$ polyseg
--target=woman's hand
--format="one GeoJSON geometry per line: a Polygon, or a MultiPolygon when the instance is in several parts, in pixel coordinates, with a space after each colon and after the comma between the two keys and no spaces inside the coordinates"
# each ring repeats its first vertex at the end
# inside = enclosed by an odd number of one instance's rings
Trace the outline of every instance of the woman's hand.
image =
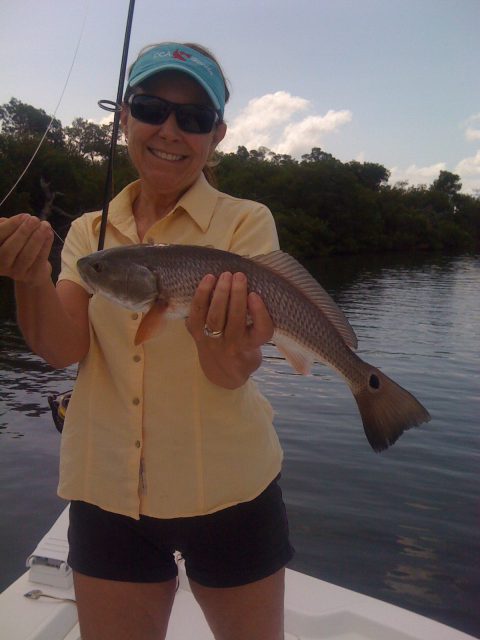
{"type": "Polygon", "coordinates": [[[0,218],[0,276],[6,276],[15,280],[15,292],[17,308],[17,321],[26,341],[34,352],[41,356],[53,367],[61,368],[80,361],[89,350],[88,295],[83,288],[72,282],[59,282],[58,292],[51,279],[51,266],[48,259],[53,241],[53,232],[49,223],[27,214],[19,214],[9,218],[0,218]]]}
{"type": "Polygon", "coordinates": [[[246,276],[242,273],[232,274],[226,271],[217,279],[212,275],[205,276],[200,283],[193,298],[190,315],[187,321],[187,327],[196,342],[202,369],[210,381],[223,387],[233,389],[243,385],[254,371],[260,366],[262,357],[260,347],[271,339],[274,329],[272,320],[260,296],[255,293],[248,294],[246,276]],[[219,336],[212,337],[205,334],[205,327],[212,332],[221,332],[219,336]],[[251,321],[247,325],[247,316],[251,321]]]}
{"type": "Polygon", "coordinates": [[[53,232],[49,223],[45,221],[40,221],[37,217],[22,213],[8,218],[0,218],[0,276],[7,276],[19,282],[32,286],[36,286],[49,282],[51,274],[51,266],[48,259],[53,241],[53,232]]]}

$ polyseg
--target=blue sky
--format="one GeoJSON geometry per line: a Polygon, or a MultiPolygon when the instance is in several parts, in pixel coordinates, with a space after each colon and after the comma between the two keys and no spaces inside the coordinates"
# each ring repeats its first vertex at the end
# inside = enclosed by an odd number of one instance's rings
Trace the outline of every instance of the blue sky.
{"type": "MultiPolygon", "coordinates": [[[[392,182],[405,179],[411,184],[430,183],[442,168],[460,174],[466,192],[480,190],[480,84],[477,79],[480,60],[480,0],[170,0],[137,0],[130,49],[130,62],[144,45],[164,40],[195,41],[206,45],[217,55],[230,81],[232,96],[226,112],[229,131],[221,149],[234,151],[239,143],[253,149],[261,145],[299,157],[317,145],[343,161],[357,160],[381,163],[392,171],[392,182]]],[[[99,121],[106,115],[96,105],[98,98],[115,98],[128,4],[125,0],[2,0],[0,31],[0,57],[2,61],[0,103],[7,102],[13,96],[53,114],[69,70],[84,18],[85,26],[76,61],[57,116],[65,126],[78,116],[99,121]]]]}

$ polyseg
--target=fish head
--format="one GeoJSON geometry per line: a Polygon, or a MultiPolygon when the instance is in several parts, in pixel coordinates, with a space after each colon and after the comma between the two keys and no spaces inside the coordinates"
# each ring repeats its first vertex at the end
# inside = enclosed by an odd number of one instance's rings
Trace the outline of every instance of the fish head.
{"type": "Polygon", "coordinates": [[[146,265],[137,260],[134,253],[128,251],[129,247],[119,247],[95,252],[78,260],[77,267],[82,278],[92,293],[97,293],[129,309],[143,312],[148,310],[158,298],[157,281],[155,273],[146,265]]]}

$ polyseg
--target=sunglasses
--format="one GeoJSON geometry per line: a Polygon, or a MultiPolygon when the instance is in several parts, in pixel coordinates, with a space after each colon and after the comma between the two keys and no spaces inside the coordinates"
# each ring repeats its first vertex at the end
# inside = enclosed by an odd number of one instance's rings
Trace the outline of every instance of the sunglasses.
{"type": "Polygon", "coordinates": [[[189,133],[205,134],[211,132],[218,119],[218,114],[213,108],[207,105],[193,104],[180,104],[171,102],[155,96],[140,94],[134,94],[128,99],[131,115],[136,119],[144,123],[152,125],[159,125],[165,122],[171,113],[174,112],[178,126],[183,131],[189,133]]]}

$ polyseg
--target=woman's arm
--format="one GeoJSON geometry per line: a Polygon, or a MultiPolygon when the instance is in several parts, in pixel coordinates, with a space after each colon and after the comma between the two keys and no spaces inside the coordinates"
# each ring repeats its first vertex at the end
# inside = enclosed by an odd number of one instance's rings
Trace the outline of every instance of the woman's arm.
{"type": "Polygon", "coordinates": [[[64,280],[58,283],[57,289],[51,281],[34,287],[22,282],[16,282],[17,321],[27,343],[33,351],[41,357],[54,368],[63,368],[80,361],[85,357],[89,349],[89,336],[88,309],[89,297],[86,291],[78,284],[64,280]]]}
{"type": "Polygon", "coordinates": [[[72,282],[61,281],[56,289],[51,280],[51,267],[48,258],[53,240],[53,233],[48,223],[28,214],[20,214],[8,219],[0,219],[0,274],[15,279],[15,286],[18,324],[30,348],[53,367],[61,368],[79,361],[87,354],[89,346],[88,305],[89,296],[80,286],[72,282]]]}

